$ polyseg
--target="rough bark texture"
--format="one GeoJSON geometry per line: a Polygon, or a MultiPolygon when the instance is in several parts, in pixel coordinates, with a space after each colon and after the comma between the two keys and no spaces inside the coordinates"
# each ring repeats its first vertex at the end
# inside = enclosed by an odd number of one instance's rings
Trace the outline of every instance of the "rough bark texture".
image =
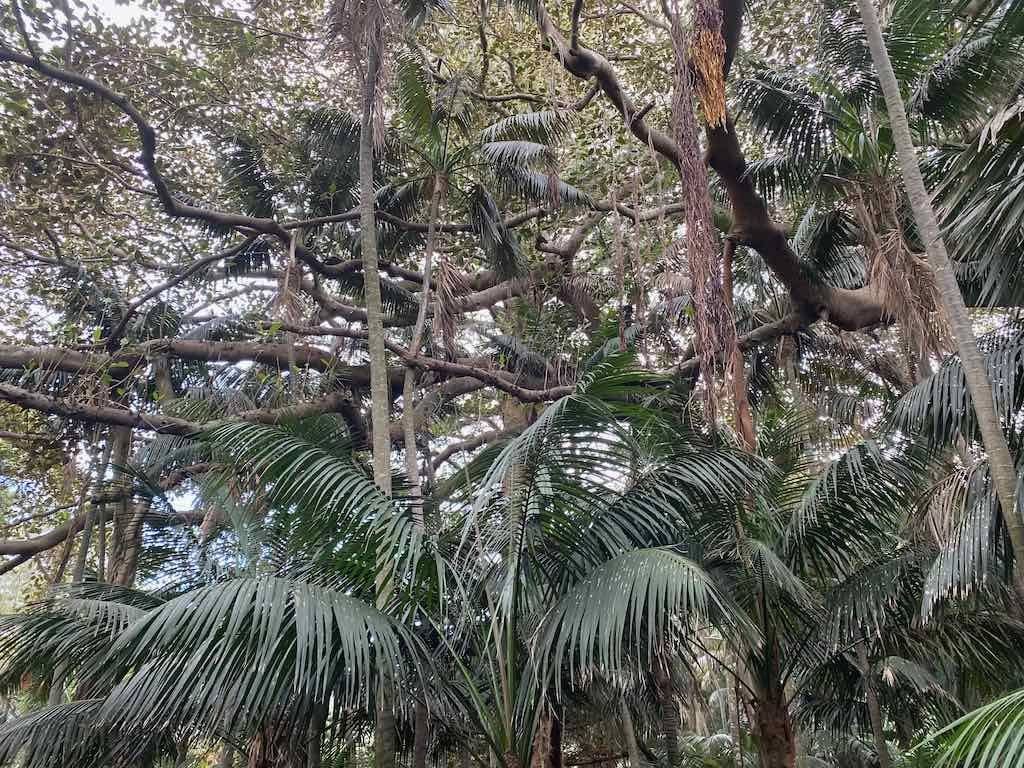
{"type": "Polygon", "coordinates": [[[677,698],[670,674],[659,666],[655,673],[656,686],[659,699],[662,733],[665,746],[667,763],[672,768],[678,768],[682,763],[679,741],[679,734],[681,726],[681,720],[677,698]]]}
{"type": "Polygon", "coordinates": [[[892,763],[884,733],[882,715],[877,693],[871,675],[871,671],[865,641],[857,644],[857,651],[858,665],[862,675],[873,738],[880,768],[891,768],[892,763]]]}
{"type": "Polygon", "coordinates": [[[759,750],[761,768],[796,768],[796,747],[793,728],[783,685],[774,678],[757,691],[754,728],[759,750]]]}
{"type": "MultiPolygon", "coordinates": [[[[413,519],[421,532],[425,529],[423,506],[421,499],[420,475],[416,442],[416,414],[413,404],[415,389],[415,369],[409,365],[405,371],[402,394],[403,406],[402,421],[406,475],[414,498],[413,519]]],[[[423,336],[427,311],[430,301],[430,287],[433,251],[435,246],[436,230],[443,183],[440,174],[435,174],[429,210],[428,232],[426,237],[423,270],[422,290],[419,309],[408,352],[413,357],[418,356],[423,336]]]]}
{"type": "Polygon", "coordinates": [[[977,345],[972,325],[939,226],[933,206],[922,177],[901,93],[884,41],[880,22],[872,0],[857,0],[866,31],[869,46],[885,99],[894,143],[896,147],[906,190],[929,262],[934,270],[936,282],[956,345],[971,396],[984,447],[988,456],[992,481],[1000,503],[1014,555],[1018,596],[1024,600],[1024,524],[1016,507],[1017,474],[996,408],[986,366],[977,345]]]}
{"type": "MultiPolygon", "coordinates": [[[[746,375],[744,359],[738,343],[732,349],[733,359],[732,365],[726,368],[731,369],[735,427],[744,448],[752,453],[756,448],[756,434],[753,416],[748,396],[746,375]]],[[[723,250],[722,268],[723,272],[723,295],[728,307],[728,316],[734,319],[734,291],[733,266],[736,244],[734,239],[728,238],[725,243],[723,250]]]]}

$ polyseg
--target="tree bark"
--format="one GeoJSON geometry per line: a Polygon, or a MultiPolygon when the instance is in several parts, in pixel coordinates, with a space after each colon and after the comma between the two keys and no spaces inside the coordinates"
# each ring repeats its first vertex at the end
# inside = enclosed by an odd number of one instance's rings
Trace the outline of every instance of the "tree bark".
{"type": "Polygon", "coordinates": [[[772,680],[757,693],[755,705],[755,732],[757,737],[761,768],[796,768],[796,747],[793,729],[785,694],[783,687],[777,680],[772,680]]]}
{"type": "MultiPolygon", "coordinates": [[[[415,369],[408,365],[404,375],[402,395],[403,404],[402,423],[404,439],[404,450],[407,479],[414,499],[413,518],[420,532],[425,530],[424,508],[421,498],[420,474],[416,441],[416,414],[413,404],[415,389],[415,369]]],[[[422,341],[430,295],[432,260],[435,245],[436,231],[443,182],[441,174],[435,173],[428,215],[428,231],[426,236],[423,272],[422,290],[419,309],[408,352],[412,356],[418,356],[422,341]]]]}
{"type": "Polygon", "coordinates": [[[891,768],[892,763],[884,733],[881,710],[877,694],[871,675],[871,671],[865,642],[861,641],[857,645],[856,652],[865,690],[866,700],[873,737],[880,768],[891,768]]]}
{"type": "MultiPolygon", "coordinates": [[[[752,453],[756,450],[756,432],[747,390],[747,383],[744,358],[738,342],[733,352],[732,369],[732,382],[735,425],[744,449],[752,453]]],[[[734,296],[733,266],[736,244],[735,239],[729,237],[724,243],[722,265],[723,293],[729,317],[735,319],[734,296]]]]}
{"type": "Polygon", "coordinates": [[[113,445],[111,457],[111,467],[112,477],[109,487],[118,497],[114,502],[111,531],[109,558],[107,551],[105,505],[100,506],[101,512],[98,521],[98,533],[97,542],[98,556],[97,579],[101,582],[108,581],[113,582],[120,567],[121,553],[123,548],[122,533],[126,522],[128,497],[125,491],[125,469],[128,463],[131,448],[132,432],[131,427],[122,427],[113,430],[113,445]]]}
{"type": "Polygon", "coordinates": [[[894,143],[898,154],[905,186],[928,259],[935,272],[936,282],[957,348],[973,404],[984,448],[988,456],[991,476],[1012,546],[1015,564],[1015,584],[1019,598],[1024,600],[1024,523],[1016,507],[1017,474],[1001,424],[984,360],[977,345],[973,329],[939,226],[932,202],[923,181],[900,89],[884,41],[880,22],[872,0],[857,0],[867,35],[868,43],[885,99],[894,143]]]}
{"type": "Polygon", "coordinates": [[[374,112],[379,66],[379,52],[371,44],[367,49],[366,71],[364,84],[359,147],[360,229],[370,366],[370,380],[373,464],[374,480],[384,493],[390,496],[391,484],[389,421],[390,391],[388,380],[376,232],[374,176],[373,172],[374,112]]]}
{"type": "MultiPolygon", "coordinates": [[[[374,111],[379,69],[379,52],[373,44],[367,47],[366,71],[363,92],[359,148],[360,228],[370,367],[373,472],[375,484],[387,495],[391,494],[390,440],[389,424],[390,394],[387,367],[377,246],[373,165],[374,111]]],[[[390,686],[381,684],[374,731],[374,763],[377,768],[393,768],[395,764],[396,740],[395,720],[390,686]]],[[[379,568],[377,583],[377,603],[380,608],[386,603],[389,589],[385,569],[379,568]]],[[[378,553],[378,566],[383,562],[383,553],[378,553]]]]}
{"type": "Polygon", "coordinates": [[[137,572],[139,553],[141,548],[144,523],[144,519],[150,508],[153,499],[146,497],[141,499],[133,505],[131,515],[124,526],[123,539],[123,547],[116,570],[112,573],[111,582],[119,586],[130,587],[134,585],[137,572]]]}
{"type": "Polygon", "coordinates": [[[761,756],[761,768],[797,768],[797,750],[793,735],[793,725],[780,685],[777,696],[763,699],[759,696],[756,707],[757,717],[756,727],[758,739],[758,751],[761,756]]]}
{"type": "Polygon", "coordinates": [[[414,717],[413,768],[426,768],[430,734],[429,713],[425,702],[417,700],[415,704],[414,717]]]}
{"type": "Polygon", "coordinates": [[[623,738],[627,751],[630,768],[642,768],[645,764],[641,756],[636,736],[635,728],[631,713],[627,703],[624,698],[620,698],[618,703],[619,709],[619,717],[623,734],[623,738]]]}
{"type": "Polygon", "coordinates": [[[677,768],[683,763],[679,745],[679,734],[681,726],[681,721],[677,699],[671,679],[670,672],[659,664],[655,672],[655,679],[660,708],[662,733],[665,746],[667,763],[670,768],[677,768]]]}
{"type": "MultiPolygon", "coordinates": [[[[94,504],[90,503],[86,510],[86,514],[82,532],[80,544],[72,574],[72,583],[78,583],[83,580],[91,541],[93,524],[94,504]]],[[[103,481],[109,464],[113,443],[108,435],[101,459],[98,464],[95,484],[98,488],[102,487],[103,481]]]]}

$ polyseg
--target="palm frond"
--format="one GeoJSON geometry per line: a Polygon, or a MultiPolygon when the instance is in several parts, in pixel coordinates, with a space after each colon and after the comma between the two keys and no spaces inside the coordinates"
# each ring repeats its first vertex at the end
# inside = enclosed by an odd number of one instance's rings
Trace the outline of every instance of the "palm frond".
{"type": "Polygon", "coordinates": [[[265,577],[233,580],[189,592],[148,613],[122,633],[109,658],[130,674],[103,702],[98,721],[141,733],[171,725],[209,734],[218,731],[251,734],[271,718],[290,712],[292,726],[305,731],[305,719],[317,708],[366,706],[381,679],[391,679],[411,661],[407,653],[416,649],[416,640],[405,628],[366,603],[333,590],[281,578],[265,577]]]}
{"type": "Polygon", "coordinates": [[[834,142],[834,133],[838,120],[808,83],[797,75],[761,69],[734,84],[741,112],[749,119],[753,127],[785,155],[789,163],[809,164],[825,155],[834,142]]]}
{"type": "Polygon", "coordinates": [[[960,768],[1006,768],[1024,766],[1024,689],[998,699],[971,712],[936,733],[929,741],[939,746],[939,760],[934,764],[940,768],[956,766],[960,768]]]}
{"type": "Polygon", "coordinates": [[[605,670],[622,668],[626,651],[650,661],[674,639],[678,639],[694,621],[711,621],[732,634],[740,627],[749,632],[738,612],[720,592],[711,577],[696,563],[677,552],[667,549],[643,549],[622,554],[594,570],[560,600],[546,615],[538,633],[538,650],[554,669],[567,662],[574,670],[585,672],[598,666],[605,670]]]}
{"type": "MultiPolygon", "coordinates": [[[[27,713],[0,725],[0,765],[17,765],[23,768],[65,768],[72,765],[78,768],[99,768],[110,764],[108,755],[128,748],[117,732],[97,726],[97,717],[103,703],[102,699],[82,699],[27,713]]],[[[162,731],[156,731],[139,738],[137,734],[132,737],[135,741],[130,747],[131,752],[149,763],[162,755],[177,753],[173,743],[162,731]]]]}
{"type": "Polygon", "coordinates": [[[506,141],[522,141],[548,145],[560,138],[575,122],[577,115],[573,110],[546,110],[516,114],[502,119],[485,128],[481,133],[481,140],[485,142],[506,141]]]}
{"type": "Polygon", "coordinates": [[[980,34],[968,38],[951,49],[919,79],[911,95],[908,108],[928,119],[935,120],[947,125],[971,123],[1005,101],[1012,82],[1024,65],[1020,40],[994,34],[980,34]]]}
{"type": "MultiPolygon", "coordinates": [[[[959,357],[951,354],[932,375],[909,390],[896,405],[889,418],[891,428],[910,435],[919,435],[935,447],[951,447],[959,436],[973,444],[977,437],[975,414],[959,357]]],[[[1016,425],[1016,415],[1024,402],[1024,326],[1014,321],[981,337],[978,341],[993,390],[997,412],[1006,426],[1016,425]]],[[[1016,442],[1011,434],[1011,445],[1016,442]]]]}
{"type": "Polygon", "coordinates": [[[474,185],[468,197],[470,222],[480,239],[481,245],[491,266],[503,280],[523,276],[527,266],[521,251],[518,239],[515,233],[505,225],[496,201],[482,185],[474,185]]]}
{"type": "Polygon", "coordinates": [[[527,200],[541,202],[551,202],[555,204],[566,204],[571,206],[588,207],[593,204],[592,198],[585,192],[561,179],[556,175],[521,167],[495,168],[495,179],[499,187],[510,196],[519,196],[527,200]]]}
{"type": "Polygon", "coordinates": [[[840,458],[830,463],[810,485],[787,525],[784,534],[784,547],[786,554],[799,570],[811,568],[819,572],[837,575],[851,573],[861,561],[872,558],[897,528],[922,488],[928,466],[927,456],[919,451],[886,449],[870,440],[851,448],[840,458]]]}

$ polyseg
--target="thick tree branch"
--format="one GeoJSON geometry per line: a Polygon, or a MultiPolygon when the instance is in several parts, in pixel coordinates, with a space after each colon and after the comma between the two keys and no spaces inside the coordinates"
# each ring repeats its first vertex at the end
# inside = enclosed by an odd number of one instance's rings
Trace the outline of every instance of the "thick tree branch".
{"type": "Polygon", "coordinates": [[[517,429],[504,429],[483,432],[465,440],[448,445],[432,457],[431,463],[436,470],[456,454],[471,451],[482,446],[510,437],[518,435],[521,431],[517,429]]]}
{"type": "MultiPolygon", "coordinates": [[[[888,319],[877,292],[869,287],[857,290],[843,290],[830,287],[805,270],[782,230],[770,219],[765,202],[757,193],[752,180],[746,172],[747,167],[733,123],[728,119],[724,126],[708,130],[708,162],[722,180],[732,204],[734,225],[733,235],[738,241],[755,249],[791,293],[794,300],[809,319],[825,317],[845,329],[857,329],[877,324],[888,319]]],[[[680,149],[669,135],[651,126],[645,118],[647,110],[638,108],[623,88],[613,67],[606,57],[584,46],[573,46],[553,23],[542,3],[537,10],[536,18],[544,43],[569,73],[581,79],[595,79],[604,94],[621,115],[625,126],[636,138],[681,169],[684,165],[680,149]]],[[[723,34],[726,44],[725,68],[727,75],[736,52],[742,27],[743,0],[720,0],[723,16],[723,34]]]]}
{"type": "Polygon", "coordinates": [[[137,299],[130,303],[118,325],[111,331],[107,338],[108,345],[116,346],[134,314],[142,305],[166,291],[180,284],[189,277],[215,262],[232,257],[240,253],[256,240],[256,236],[247,238],[244,242],[220,252],[197,260],[183,269],[173,277],[156,286],[137,299]]]}
{"type": "Polygon", "coordinates": [[[273,219],[253,217],[203,208],[184,203],[175,198],[158,167],[156,130],[126,96],[116,92],[104,84],[79,73],[53,66],[38,58],[0,46],[0,60],[20,64],[48,78],[80,87],[102,100],[118,108],[135,126],[139,136],[141,147],[140,159],[148,177],[165,212],[172,217],[184,218],[271,235],[286,243],[290,240],[288,233],[273,219]]]}
{"type": "Polygon", "coordinates": [[[255,409],[239,413],[231,417],[205,423],[200,423],[161,414],[145,414],[123,408],[91,404],[58,398],[38,393],[8,384],[0,383],[0,399],[24,408],[87,422],[129,427],[161,433],[188,436],[195,436],[218,425],[232,421],[246,421],[265,424],[275,424],[330,412],[338,412],[353,401],[350,393],[333,393],[317,400],[273,409],[255,409]]]}

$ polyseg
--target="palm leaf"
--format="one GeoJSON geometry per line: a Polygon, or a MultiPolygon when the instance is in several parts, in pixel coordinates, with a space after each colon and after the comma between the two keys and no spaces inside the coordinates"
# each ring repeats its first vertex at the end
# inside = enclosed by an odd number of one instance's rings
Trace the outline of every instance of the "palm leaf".
{"type": "Polygon", "coordinates": [[[936,765],[940,768],[947,766],[962,768],[1019,768],[1024,765],[1024,689],[998,699],[971,712],[941,730],[928,740],[939,746],[939,759],[936,765]]]}
{"type": "Polygon", "coordinates": [[[550,666],[558,669],[566,661],[574,670],[589,670],[595,666],[607,670],[622,667],[626,650],[645,659],[653,659],[671,639],[678,638],[693,621],[710,621],[732,633],[744,622],[700,566],[679,553],[666,549],[645,549],[622,554],[594,570],[550,609],[538,633],[538,650],[550,666]]]}
{"type": "Polygon", "coordinates": [[[98,721],[141,733],[170,724],[205,732],[252,732],[284,710],[292,713],[292,726],[305,730],[305,717],[318,708],[365,706],[380,680],[391,678],[409,662],[404,653],[416,650],[416,641],[404,628],[366,603],[338,592],[302,582],[266,577],[234,580],[190,592],[150,612],[126,629],[110,653],[110,660],[131,673],[104,701],[98,721]]]}

